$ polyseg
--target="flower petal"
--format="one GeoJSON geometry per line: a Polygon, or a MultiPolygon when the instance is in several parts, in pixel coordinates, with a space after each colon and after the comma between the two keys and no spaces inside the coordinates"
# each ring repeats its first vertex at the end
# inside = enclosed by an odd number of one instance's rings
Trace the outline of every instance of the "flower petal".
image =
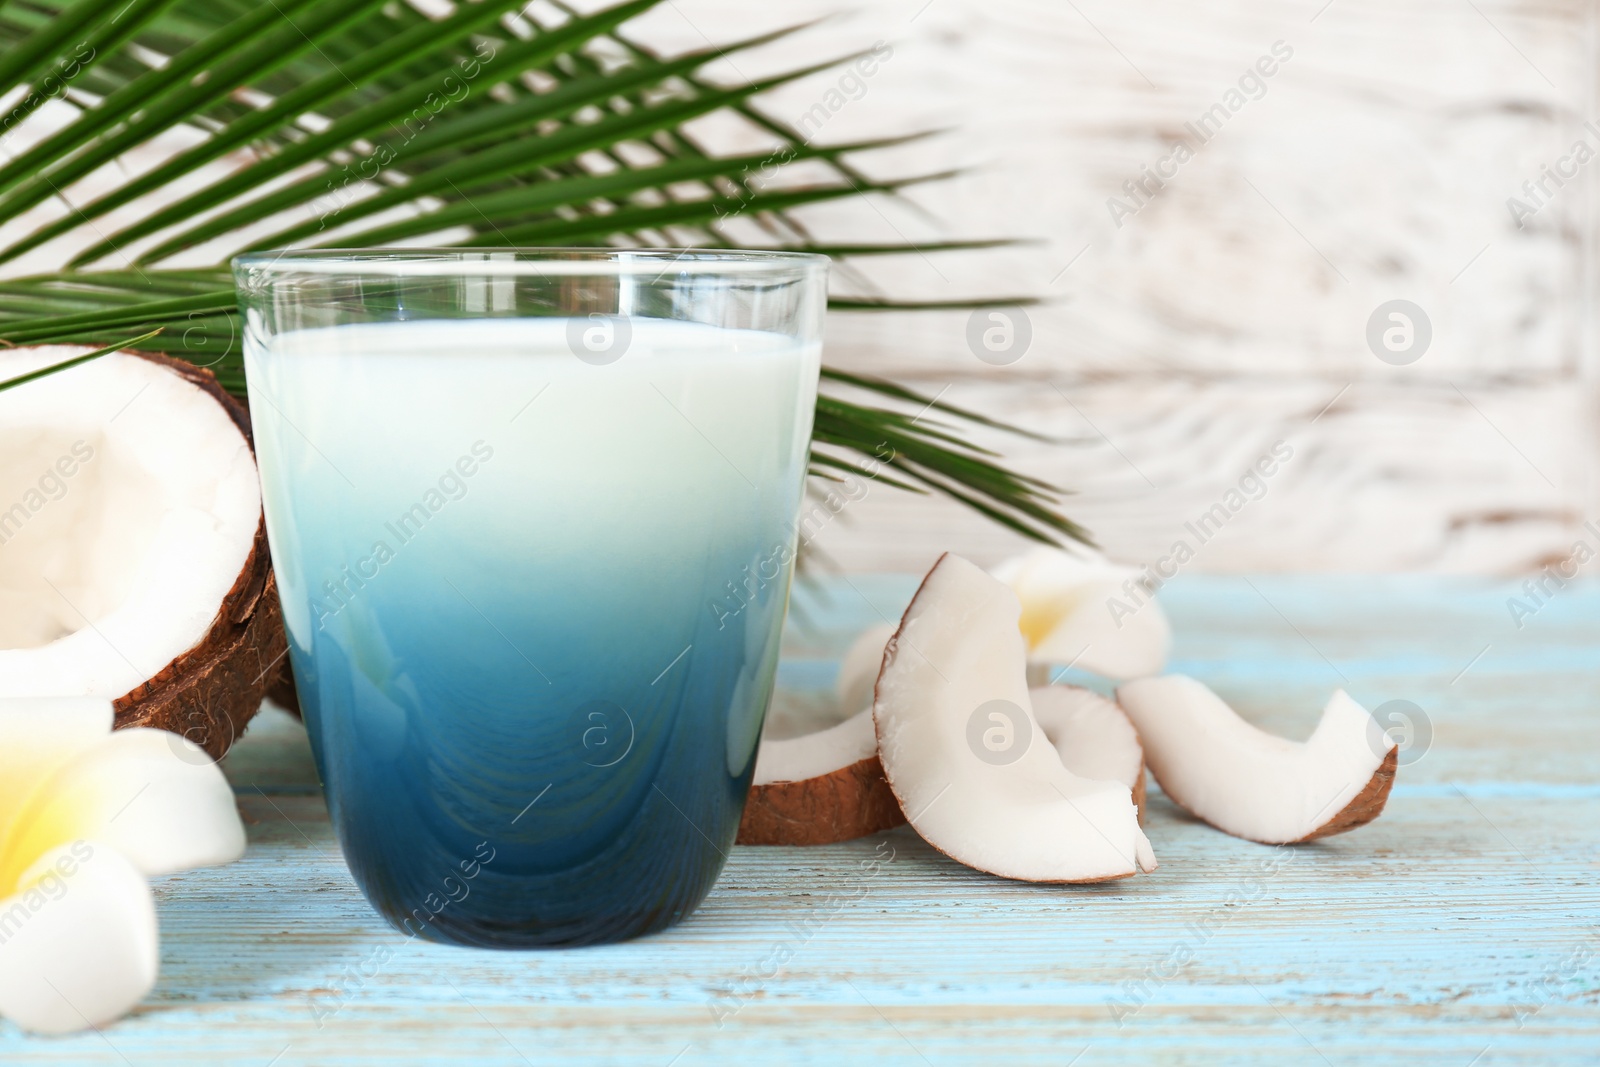
{"type": "MultiPolygon", "coordinates": [[[[77,755],[105,738],[112,731],[113,709],[110,701],[96,698],[64,697],[56,698],[0,698],[0,855],[9,830],[39,785],[77,755]]],[[[0,893],[8,893],[13,887],[0,879],[0,893]]]]}
{"type": "Polygon", "coordinates": [[[61,770],[40,789],[20,828],[6,863],[27,862],[65,840],[88,838],[108,843],[148,876],[233,861],[244,853],[245,836],[232,789],[215,763],[193,743],[163,730],[135,728],[115,732],[61,770]]]}
{"type": "Polygon", "coordinates": [[[129,861],[106,843],[81,840],[52,849],[31,867],[19,892],[0,901],[0,1013],[26,1029],[43,1033],[65,1033],[110,1022],[135,1006],[153,988],[159,965],[158,928],[152,893],[144,878],[129,861]]]}
{"type": "Polygon", "coordinates": [[[993,573],[1014,590],[1022,604],[1021,627],[1029,645],[1029,661],[1074,665],[1081,669],[1121,680],[1159,673],[1164,666],[1171,642],[1170,626],[1159,604],[1137,581],[1140,572],[1086,551],[1072,553],[1056,548],[1039,548],[1000,565],[993,573]]]}
{"type": "Polygon", "coordinates": [[[1056,664],[1071,664],[1080,669],[1120,681],[1161,673],[1171,645],[1170,625],[1158,603],[1148,598],[1135,605],[1117,583],[1101,582],[1083,586],[1077,607],[1059,620],[1054,628],[1030,648],[1030,659],[1056,664]]]}

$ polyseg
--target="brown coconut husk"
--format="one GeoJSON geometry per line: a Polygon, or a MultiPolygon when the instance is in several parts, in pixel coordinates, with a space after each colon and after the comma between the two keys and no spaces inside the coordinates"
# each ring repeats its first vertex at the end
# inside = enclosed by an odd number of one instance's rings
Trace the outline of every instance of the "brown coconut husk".
{"type": "Polygon", "coordinates": [[[903,825],[907,820],[885,778],[877,754],[812,779],[752,786],[735,843],[751,845],[817,845],[847,841],[903,825]]]}
{"type": "Polygon", "coordinates": [[[291,666],[286,656],[274,671],[266,693],[267,699],[298,718],[301,714],[291,666]]]}
{"type": "Polygon", "coordinates": [[[1353,830],[1374,820],[1382,813],[1396,777],[1399,748],[1390,749],[1383,761],[1363,788],[1351,801],[1327,822],[1299,841],[1305,842],[1353,830]]]}
{"type": "MultiPolygon", "coordinates": [[[[1287,844],[1299,844],[1350,831],[1373,821],[1381,815],[1395,780],[1398,758],[1398,748],[1392,748],[1360,792],[1324,823],[1310,833],[1287,844]]],[[[1168,799],[1177,807],[1198,821],[1207,822],[1204,818],[1192,811],[1163,787],[1168,799]]],[[[1280,844],[1285,842],[1261,841],[1265,844],[1280,844]]],[[[1238,834],[1233,834],[1247,840],[1257,840],[1238,834]]],[[[1161,778],[1152,771],[1159,786],[1161,778]]]]}
{"type": "Polygon", "coordinates": [[[1139,770],[1136,781],[1132,789],[1132,799],[1136,809],[1137,822],[1142,827],[1146,824],[1147,774],[1147,766],[1141,757],[1139,770]]]}
{"type": "MultiPolygon", "coordinates": [[[[250,555],[204,637],[141,685],[113,701],[116,728],[140,726],[162,728],[185,737],[219,760],[242,734],[271,686],[282,686],[288,674],[286,641],[277,589],[271,565],[263,518],[258,525],[250,555]]],[[[248,410],[222,388],[211,371],[158,353],[128,352],[166,368],[202,390],[223,407],[254,452],[248,410]]]]}

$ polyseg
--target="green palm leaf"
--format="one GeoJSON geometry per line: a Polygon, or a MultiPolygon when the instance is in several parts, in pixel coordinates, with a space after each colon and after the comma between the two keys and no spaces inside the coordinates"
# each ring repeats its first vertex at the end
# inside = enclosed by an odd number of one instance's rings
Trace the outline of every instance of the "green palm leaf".
{"type": "MultiPolygon", "coordinates": [[[[103,348],[137,342],[208,367],[235,394],[245,390],[228,256],[243,249],[419,243],[736,246],[725,226],[734,217],[756,221],[776,246],[824,252],[847,265],[851,257],[989,247],[1001,241],[954,241],[920,246],[813,242],[795,210],[808,204],[863,195],[887,196],[943,173],[873,181],[845,158],[907,138],[818,147],[760,111],[753,97],[824,68],[809,66],[743,85],[711,85],[697,71],[715,57],[776,40],[791,30],[665,60],[626,38],[620,27],[662,0],[630,0],[588,15],[565,9],[536,25],[521,13],[526,0],[477,0],[436,18],[387,0],[0,0],[0,86],[24,88],[11,112],[0,116],[0,140],[45,126],[28,121],[47,107],[68,118],[0,164],[0,264],[44,256],[66,268],[0,280],[0,339],[9,344],[74,342],[103,348]],[[731,110],[783,142],[785,164],[802,161],[826,176],[803,182],[752,179],[771,170],[775,153],[720,156],[705,151],[685,129],[696,118],[731,110]]],[[[901,489],[942,492],[1032,539],[1088,538],[1056,508],[1056,489],[1011,471],[956,431],[955,424],[998,425],[886,381],[827,370],[817,408],[812,472],[821,479],[861,470],[867,456],[880,480],[901,489]]],[[[978,301],[893,302],[866,295],[833,299],[836,310],[982,306],[978,301]]]]}

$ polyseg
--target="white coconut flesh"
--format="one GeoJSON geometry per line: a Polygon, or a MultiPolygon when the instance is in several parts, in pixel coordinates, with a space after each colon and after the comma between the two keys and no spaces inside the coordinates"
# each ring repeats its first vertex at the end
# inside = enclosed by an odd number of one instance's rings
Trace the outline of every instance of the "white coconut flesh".
{"type": "Polygon", "coordinates": [[[893,623],[881,623],[868,628],[856,637],[842,658],[835,684],[835,695],[838,707],[848,714],[871,707],[877,678],[883,661],[885,647],[897,628],[893,623]]]}
{"type": "Polygon", "coordinates": [[[865,708],[856,714],[832,726],[795,737],[774,740],[764,736],[759,749],[752,784],[758,786],[781,782],[798,782],[823,776],[872,756],[876,750],[876,740],[870,708],[865,708]]]}
{"type": "Polygon", "coordinates": [[[1133,681],[1118,688],[1118,700],[1137,728],[1151,772],[1170,798],[1197,817],[1226,832],[1258,842],[1278,844],[1301,841],[1317,835],[1373,784],[1395,744],[1366,710],[1341,690],[1333,692],[1310,739],[1297,743],[1262,730],[1240,718],[1232,708],[1205,685],[1184,675],[1170,675],[1133,681]]]}
{"type": "Polygon", "coordinates": [[[750,792],[736,841],[750,845],[816,845],[850,840],[904,824],[905,818],[885,780],[876,753],[876,735],[869,706],[863,705],[853,715],[831,692],[796,692],[776,692],[761,738],[750,792]]]}
{"type": "Polygon", "coordinates": [[[878,624],[859,634],[842,658],[832,700],[798,700],[783,691],[776,694],[762,735],[752,785],[759,786],[780,782],[796,782],[819,777],[875,755],[876,739],[871,716],[873,692],[886,644],[896,628],[891,624],[878,624]]]}
{"type": "MultiPolygon", "coordinates": [[[[1029,660],[1038,666],[1069,666],[1118,680],[1154,675],[1163,669],[1171,644],[1171,627],[1159,604],[1135,582],[1129,589],[1128,583],[1139,575],[1136,569],[1115,564],[1096,553],[1045,547],[1036,549],[1000,565],[993,574],[1015,592],[1022,603],[1020,626],[1029,646],[1029,660]]],[[[1047,671],[1034,670],[1036,681],[1047,681],[1047,671]]]]}
{"type": "Polygon", "coordinates": [[[1021,605],[1010,589],[965,559],[946,553],[927,575],[888,647],[877,685],[873,713],[884,774],[915,830],[934,847],[968,866],[1006,877],[1027,881],[1086,882],[1122,877],[1155,868],[1155,857],[1138,823],[1129,787],[1122,783],[1084,779],[1066,769],[1034,717],[1026,681],[1026,652],[1018,620],[1021,605]],[[1013,740],[1026,746],[1002,764],[981,758],[968,740],[973,720],[987,708],[1014,708],[1013,740]]]}
{"type": "MultiPolygon", "coordinates": [[[[249,559],[262,511],[254,459],[245,437],[216,399],[160,364],[119,352],[0,393],[0,696],[122,696],[149,679],[203,639],[249,559]]],[[[83,346],[42,346],[0,352],[0,379],[8,379],[89,351],[83,346]]]]}
{"type": "Polygon", "coordinates": [[[1128,787],[1137,796],[1144,773],[1144,757],[1137,732],[1125,712],[1114,702],[1090,690],[1074,686],[1057,685],[1031,689],[1029,693],[1035,716],[1045,736],[1069,771],[1081,778],[1118,782],[1128,787]]]}

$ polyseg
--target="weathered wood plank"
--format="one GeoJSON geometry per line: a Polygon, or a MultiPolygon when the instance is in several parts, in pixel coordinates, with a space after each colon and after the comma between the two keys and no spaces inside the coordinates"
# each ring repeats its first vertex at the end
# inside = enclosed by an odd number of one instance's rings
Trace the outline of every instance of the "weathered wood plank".
{"type": "MultiPolygon", "coordinates": [[[[1235,469],[1231,446],[1299,437],[1311,455],[1295,492],[1276,496],[1209,552],[1203,570],[1426,569],[1502,574],[1528,569],[1565,548],[1579,519],[1597,516],[1596,357],[1594,163],[1557,188],[1543,175],[1582,139],[1599,151],[1592,66],[1595,9],[1576,0],[1425,0],[1399,9],[1371,0],[1228,0],[1199,7],[1176,0],[1058,3],[1041,0],[789,0],[778,6],[727,0],[679,0],[630,27],[637,39],[666,51],[697,49],[831,13],[838,16],[783,42],[719,65],[714,77],[751,78],[888,42],[894,53],[841,88],[841,71],[824,71],[762,98],[768,112],[826,143],[946,127],[952,134],[854,160],[874,176],[965,168],[968,173],[907,191],[906,199],[818,205],[800,214],[821,240],[929,243],[940,238],[1014,236],[1034,244],[970,254],[863,259],[837,273],[840,291],[929,299],[977,295],[1032,295],[1032,346],[1016,365],[992,367],[973,356],[964,314],[833,316],[826,353],[840,367],[897,377],[1086,446],[1044,452],[1008,441],[1006,452],[1082,494],[1072,506],[1119,553],[1141,559],[1158,550],[1235,469]],[[1388,366],[1366,349],[1366,320],[1382,301],[1415,300],[1433,323],[1432,347],[1414,366],[1388,366]],[[1280,40],[1292,53],[1202,146],[1187,129],[1280,40]],[[1107,205],[1183,140],[1197,152],[1136,214],[1113,221],[1107,205]],[[1532,180],[1547,183],[1536,214],[1519,224],[1506,206],[1532,180]],[[1347,385],[1341,405],[1308,431],[1300,424],[1347,385]]],[[[827,545],[852,570],[908,569],[935,544],[993,556],[1009,542],[963,511],[886,492],[861,507],[873,537],[831,536],[827,545]],[[954,539],[930,543],[928,530],[945,527],[954,539]]],[[[0,230],[12,236],[58,216],[202,134],[177,129],[154,148],[73,185],[0,230]]],[[[713,148],[751,150],[771,139],[724,115],[694,125],[713,148]]],[[[99,236],[88,230],[0,267],[0,276],[48,270],[99,236]]],[[[16,152],[65,119],[69,105],[53,100],[8,145],[16,152]]],[[[727,237],[772,240],[774,233],[739,219],[727,237]]],[[[228,250],[222,240],[180,261],[207,264],[228,250]]],[[[113,212],[113,225],[141,218],[152,202],[113,212]]],[[[214,177],[241,164],[231,158],[206,169],[214,177]]],[[[664,237],[705,244],[706,233],[664,237]]]]}
{"type": "MultiPolygon", "coordinates": [[[[689,1045],[684,1061],[814,1062],[842,1047],[900,1062],[931,1061],[960,1062],[984,1048],[1029,1062],[1065,1062],[1087,1043],[1105,1063],[1135,1052],[1159,1057],[1185,1044],[1197,1063],[1229,1051],[1240,1063],[1314,1060],[1306,1040],[1327,1056],[1401,1062],[1456,1055],[1463,1064],[1489,1044],[1547,1062],[1582,1062],[1600,1040],[1596,1007],[1600,904],[1588,859],[1599,801],[1474,799],[1483,819],[1462,798],[1421,798],[1399,792],[1390,815],[1362,835],[1279,856],[1182,820],[1162,803],[1151,814],[1163,870],[1127,888],[1067,891],[1000,883],[951,864],[903,831],[887,835],[895,858],[871,879],[857,865],[874,854],[872,841],[817,850],[739,849],[712,899],[683,928],[643,943],[580,952],[501,954],[405,942],[372,915],[334,855],[321,806],[312,798],[245,799],[256,824],[252,855],[236,868],[170,880],[162,891],[166,970],[155,998],[105,1035],[129,1062],[265,1062],[287,1047],[279,1063],[446,1062],[469,1051],[495,1063],[552,1062],[579,1054],[610,1062],[662,1064],[689,1045]],[[784,946],[793,956],[764,980],[784,946]]],[[[68,1051],[91,1062],[119,1062],[94,1035],[53,1043],[3,1043],[9,1062],[42,1062],[68,1051]]]]}
{"type": "MultiPolygon", "coordinates": [[[[1243,573],[1316,570],[1409,571],[1510,574],[1533,571],[1568,554],[1580,536],[1600,550],[1600,539],[1583,525],[1600,514],[1584,505],[1597,451],[1588,445],[1593,406],[1588,393],[1568,383],[1497,387],[1339,379],[1285,381],[1140,377],[1076,381],[1021,372],[1007,381],[928,376],[913,381],[927,393],[1057,439],[1049,443],[984,432],[976,437],[1020,468],[1070,490],[1062,510],[1087,526],[1111,555],[1131,563],[1152,563],[1185,538],[1195,550],[1194,571],[1243,573]],[[1279,441],[1293,455],[1247,494],[1217,535],[1202,543],[1184,528],[1217,505],[1279,441]]],[[[989,564],[1025,547],[1021,539],[943,497],[921,497],[866,482],[814,544],[847,571],[915,570],[949,547],[989,564]]]]}
{"type": "MultiPolygon", "coordinates": [[[[1041,0],[888,0],[845,5],[840,17],[724,72],[731,78],[890,40],[895,52],[847,97],[830,97],[839,75],[820,73],[769,97],[771,113],[796,123],[822,100],[834,109],[816,137],[840,142],[892,130],[954,128],[949,136],[857,160],[873,175],[969,168],[963,176],[907,191],[925,215],[892,202],[820,204],[802,215],[824,239],[928,242],[942,236],[1014,235],[1038,244],[984,253],[863,260],[840,283],[906,297],[1023,294],[1047,301],[1030,309],[1032,345],[1014,365],[988,366],[972,353],[965,314],[834,316],[826,357],[848,369],[901,378],[1004,419],[1086,443],[1047,451],[1008,441],[1005,453],[1077,491],[1071,507],[1115,552],[1143,560],[1239,471],[1237,451],[1285,439],[1303,444],[1304,465],[1199,564],[1205,570],[1420,569],[1502,574],[1528,570],[1568,547],[1576,521],[1595,516],[1594,163],[1558,187],[1543,175],[1581,140],[1600,152],[1594,131],[1593,7],[1573,2],[1413,3],[1170,2],[1052,3],[1041,0]],[[1395,297],[1420,304],[1433,325],[1431,348],[1411,367],[1381,363],[1364,339],[1369,315],[1395,297]],[[1203,145],[1187,129],[1279,41],[1292,52],[1203,145]],[[1197,151],[1136,214],[1112,220],[1107,202],[1140,203],[1123,189],[1183,142],[1197,151]],[[1513,196],[1542,205],[1519,225],[1506,205],[1513,196]],[[1304,423],[1346,386],[1340,405],[1309,430],[1304,423]]],[[[825,544],[849,570],[912,569],[928,550],[955,544],[991,558],[1011,542],[958,508],[884,492],[860,507],[860,538],[834,533],[825,544]]],[[[683,0],[645,23],[651,38],[676,48],[841,8],[831,1],[753,8],[736,0],[683,0]]],[[[707,138],[737,144],[734,129],[719,124],[707,138]]]]}
{"type": "MultiPolygon", "coordinates": [[[[1154,874],[1102,887],[1052,888],[1002,882],[952,864],[906,831],[819,850],[739,848],[706,905],[680,928],[631,944],[567,952],[494,953],[410,942],[389,930],[364,903],[343,867],[319,796],[309,793],[303,734],[285,717],[265,717],[228,761],[249,825],[252,849],[240,864],[162,880],[163,977],[148,1004],[104,1033],[41,1042],[0,1025],[0,1059],[7,1063],[168,1064],[543,1063],[963,1063],[1000,1058],[1023,1063],[1469,1063],[1591,1064],[1600,1045],[1600,886],[1595,863],[1600,794],[1590,762],[1600,747],[1600,590],[1569,588],[1517,631],[1504,605],[1516,587],[1456,579],[1181,578],[1162,593],[1178,635],[1173,667],[1201,675],[1273,728],[1304,733],[1331,686],[1343,684],[1369,705],[1395,696],[1418,702],[1434,722],[1433,747],[1402,772],[1385,817],[1358,833],[1282,850],[1237,841],[1186,819],[1154,792],[1148,830],[1163,865],[1154,874]],[[893,853],[873,874],[860,864],[893,853]]],[[[801,597],[810,628],[792,627],[783,681],[802,688],[828,684],[827,665],[857,627],[905,603],[913,577],[857,575],[801,597]]]]}

